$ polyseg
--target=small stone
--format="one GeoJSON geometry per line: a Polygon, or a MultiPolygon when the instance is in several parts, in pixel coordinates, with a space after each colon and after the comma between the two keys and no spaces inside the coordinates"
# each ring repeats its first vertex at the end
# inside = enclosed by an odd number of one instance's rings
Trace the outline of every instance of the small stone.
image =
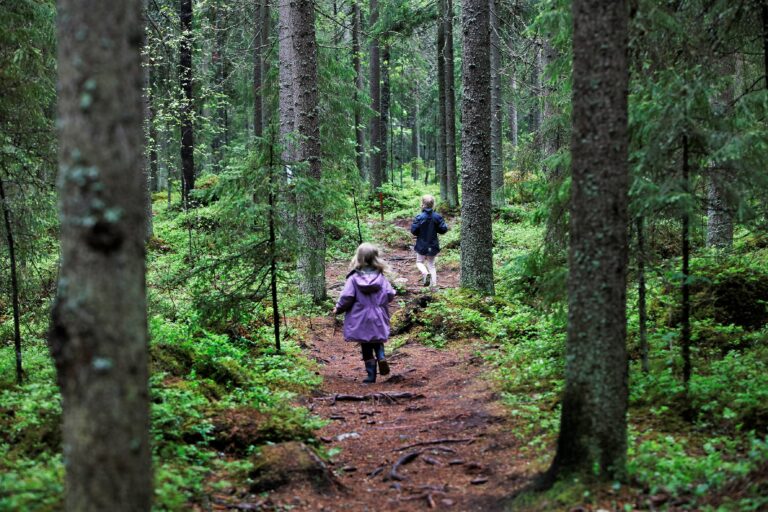
{"type": "Polygon", "coordinates": [[[447,499],[442,499],[441,502],[444,506],[450,507],[454,505],[454,501],[446,498],[447,499]]]}

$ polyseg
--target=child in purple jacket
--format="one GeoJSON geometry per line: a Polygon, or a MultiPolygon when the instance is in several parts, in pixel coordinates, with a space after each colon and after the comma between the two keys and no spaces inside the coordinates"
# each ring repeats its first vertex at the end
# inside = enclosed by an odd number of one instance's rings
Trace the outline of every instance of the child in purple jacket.
{"type": "Polygon", "coordinates": [[[374,244],[364,243],[358,247],[350,265],[350,270],[344,288],[331,314],[346,313],[343,332],[346,341],[360,344],[367,374],[364,384],[376,382],[377,360],[380,374],[386,376],[390,371],[385,357],[383,344],[387,341],[390,333],[390,317],[388,307],[396,293],[383,273],[388,266],[380,259],[378,249],[374,244]]]}

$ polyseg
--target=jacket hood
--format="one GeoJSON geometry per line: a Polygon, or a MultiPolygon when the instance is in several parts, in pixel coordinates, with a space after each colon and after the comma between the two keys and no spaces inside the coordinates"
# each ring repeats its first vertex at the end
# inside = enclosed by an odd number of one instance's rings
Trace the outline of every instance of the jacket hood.
{"type": "Polygon", "coordinates": [[[354,273],[353,277],[356,287],[364,294],[370,294],[378,292],[382,289],[384,276],[380,272],[373,270],[370,271],[366,269],[364,270],[359,270],[354,273]]]}

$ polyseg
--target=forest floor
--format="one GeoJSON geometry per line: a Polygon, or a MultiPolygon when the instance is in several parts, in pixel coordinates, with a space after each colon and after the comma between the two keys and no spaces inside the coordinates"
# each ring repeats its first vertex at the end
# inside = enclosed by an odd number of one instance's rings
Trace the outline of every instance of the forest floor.
{"type": "MultiPolygon", "coordinates": [[[[525,459],[520,456],[520,441],[514,437],[514,427],[500,402],[492,380],[484,374],[488,371],[472,340],[449,340],[448,347],[438,350],[410,340],[392,352],[391,346],[386,345],[391,374],[378,376],[376,384],[362,384],[365,373],[359,346],[343,340],[340,326],[334,329],[331,317],[313,319],[308,344],[314,357],[321,365],[323,383],[315,396],[306,398],[311,411],[330,421],[317,435],[334,454],[331,465],[338,478],[338,492],[323,495],[307,483],[296,483],[269,494],[273,506],[289,505],[294,510],[412,511],[430,508],[469,511],[502,510],[502,500],[528,483],[532,473],[525,459]],[[372,398],[362,401],[346,401],[344,396],[357,398],[368,394],[372,398]]],[[[412,251],[405,247],[386,247],[385,256],[405,293],[398,296],[392,311],[429,299],[430,291],[419,284],[420,277],[412,251]]],[[[327,275],[331,297],[338,295],[347,273],[347,261],[335,261],[328,266],[327,275]]],[[[458,265],[441,265],[438,260],[438,282],[441,289],[458,286],[458,265]]]]}

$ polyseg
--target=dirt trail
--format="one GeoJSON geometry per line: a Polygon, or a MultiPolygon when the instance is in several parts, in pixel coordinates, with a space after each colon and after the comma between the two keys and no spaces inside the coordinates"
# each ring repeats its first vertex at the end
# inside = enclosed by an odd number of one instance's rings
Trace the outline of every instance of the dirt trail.
{"type": "MultiPolygon", "coordinates": [[[[429,509],[467,511],[499,511],[501,499],[526,484],[531,473],[521,454],[512,423],[500,404],[492,383],[484,374],[488,370],[470,343],[453,342],[448,349],[436,350],[411,341],[394,352],[387,346],[391,374],[370,385],[361,383],[365,373],[358,345],[343,341],[340,327],[334,335],[330,320],[317,318],[310,342],[313,356],[322,363],[323,384],[317,395],[306,399],[314,413],[331,421],[318,434],[328,448],[340,448],[341,452],[333,458],[333,468],[346,490],[325,497],[303,483],[271,493],[271,503],[290,505],[292,510],[361,511],[405,511],[429,509]],[[333,399],[338,395],[364,395],[380,393],[378,398],[361,402],[333,399]],[[391,398],[409,392],[413,398],[391,398]],[[399,460],[406,462],[393,472],[393,466],[399,460]]],[[[385,256],[398,276],[407,279],[407,293],[397,299],[406,302],[423,293],[412,254],[406,247],[386,249],[385,256]]],[[[327,279],[331,296],[337,297],[346,273],[346,261],[329,264],[327,279]]],[[[438,263],[438,280],[442,288],[458,286],[458,268],[438,263]]]]}

